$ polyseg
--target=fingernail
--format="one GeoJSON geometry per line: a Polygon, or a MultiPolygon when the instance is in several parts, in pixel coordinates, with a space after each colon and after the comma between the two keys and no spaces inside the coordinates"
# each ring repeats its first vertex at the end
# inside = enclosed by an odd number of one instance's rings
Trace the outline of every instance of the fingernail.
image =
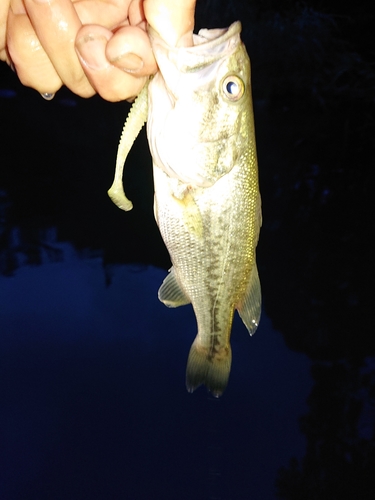
{"type": "Polygon", "coordinates": [[[125,53],[115,58],[110,61],[111,63],[121,67],[124,71],[131,72],[139,71],[144,65],[144,61],[137,55],[133,53],[125,53]]]}
{"type": "Polygon", "coordinates": [[[77,40],[76,45],[77,52],[79,57],[83,64],[92,69],[96,70],[100,70],[108,66],[108,62],[106,58],[104,49],[107,43],[107,39],[102,36],[96,37],[89,34],[77,40]]]}

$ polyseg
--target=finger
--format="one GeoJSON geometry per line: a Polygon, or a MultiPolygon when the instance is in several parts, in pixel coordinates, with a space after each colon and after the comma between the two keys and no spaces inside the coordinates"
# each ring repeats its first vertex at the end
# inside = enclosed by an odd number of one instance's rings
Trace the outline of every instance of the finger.
{"type": "Polygon", "coordinates": [[[131,73],[135,76],[146,76],[153,74],[157,71],[157,65],[151,47],[150,40],[146,32],[141,28],[134,26],[126,26],[119,29],[108,42],[106,50],[106,55],[111,64],[124,71],[131,73]]]}
{"type": "MultiPolygon", "coordinates": [[[[97,24],[109,29],[116,27],[128,17],[128,11],[129,5],[133,0],[72,0],[75,9],[82,24],[97,24]]],[[[133,22],[130,24],[137,24],[133,22]]]]}
{"type": "Polygon", "coordinates": [[[84,73],[76,54],[74,46],[74,42],[77,32],[82,25],[71,1],[72,0],[24,0],[24,4],[28,15],[41,45],[48,56],[52,64],[63,83],[75,93],[83,97],[90,97],[94,92],[84,73]]]}
{"type": "Polygon", "coordinates": [[[8,14],[7,31],[7,47],[13,64],[17,72],[17,75],[23,85],[31,87],[42,93],[54,93],[61,87],[62,82],[42,47],[30,22],[26,14],[16,13],[11,9],[8,14]]]}
{"type": "Polygon", "coordinates": [[[125,71],[111,64],[106,55],[107,44],[114,36],[112,32],[101,26],[91,25],[86,25],[81,28],[77,34],[76,49],[85,73],[93,88],[105,99],[112,102],[128,99],[137,95],[143,86],[146,80],[145,76],[139,76],[125,71]]]}
{"type": "Polygon", "coordinates": [[[145,29],[146,32],[146,27],[147,25],[143,7],[144,1],[145,0],[131,0],[128,10],[128,14],[129,24],[130,24],[134,26],[140,26],[143,22],[145,26],[141,26],[145,29]]]}
{"type": "Polygon", "coordinates": [[[0,59],[2,60],[7,60],[5,48],[6,46],[6,36],[7,20],[9,8],[10,0],[1,0],[0,3],[0,59]]]}
{"type": "Polygon", "coordinates": [[[192,36],[194,27],[194,15],[196,0],[144,0],[144,12],[147,20],[151,27],[156,30],[165,41],[167,43],[172,46],[189,46],[193,45],[193,40],[192,36]]]}

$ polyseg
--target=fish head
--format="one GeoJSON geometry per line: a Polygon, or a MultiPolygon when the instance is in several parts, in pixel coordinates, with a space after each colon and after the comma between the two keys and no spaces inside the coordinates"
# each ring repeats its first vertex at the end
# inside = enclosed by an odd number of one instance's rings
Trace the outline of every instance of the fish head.
{"type": "Polygon", "coordinates": [[[241,22],[236,22],[226,29],[200,30],[198,34],[193,36],[194,47],[169,47],[153,29],[149,29],[152,46],[160,71],[156,74],[149,86],[149,107],[147,129],[149,143],[154,164],[170,176],[185,184],[195,187],[209,187],[231,170],[248,149],[247,143],[249,122],[252,118],[252,105],[250,79],[250,62],[245,47],[240,38],[241,22]]]}

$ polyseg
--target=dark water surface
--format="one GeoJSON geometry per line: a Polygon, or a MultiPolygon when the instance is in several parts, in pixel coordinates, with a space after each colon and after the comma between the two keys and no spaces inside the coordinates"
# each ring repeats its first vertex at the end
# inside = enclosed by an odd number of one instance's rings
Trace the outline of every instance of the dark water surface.
{"type": "Polygon", "coordinates": [[[277,498],[298,500],[375,499],[375,342],[373,312],[373,221],[375,81],[372,13],[359,1],[351,9],[333,1],[299,3],[271,0],[256,8],[246,2],[198,1],[197,26],[219,27],[241,18],[244,38],[252,60],[254,101],[264,221],[258,248],[258,264],[263,296],[263,314],[258,332],[251,339],[237,316],[233,328],[233,366],[228,388],[218,401],[201,388],[189,395],[184,386],[186,358],[197,328],[191,306],[170,311],[157,300],[157,292],[170,264],[152,215],[153,194],[151,164],[145,133],[138,137],[124,175],[128,195],[135,205],[132,211],[124,214],[111,203],[106,192],[112,181],[118,139],[129,105],[106,103],[98,97],[83,101],[63,88],[50,103],[18,83],[17,78],[5,65],[0,65],[0,358],[0,500],[146,500],[273,500],[277,498]]]}
{"type": "Polygon", "coordinates": [[[78,258],[69,245],[60,245],[64,255],[63,262],[21,268],[11,277],[3,277],[0,282],[1,366],[4,401],[0,425],[6,437],[1,450],[4,454],[2,498],[16,499],[79,498],[218,498],[247,498],[246,492],[251,492],[254,498],[273,498],[274,480],[279,466],[287,465],[292,455],[303,457],[306,442],[297,425],[299,415],[307,411],[306,398],[312,386],[307,356],[287,350],[281,335],[273,330],[269,319],[264,315],[257,335],[250,339],[238,317],[233,330],[233,368],[228,391],[222,399],[214,400],[203,388],[191,396],[184,388],[185,365],[189,348],[196,331],[195,318],[190,307],[170,311],[157,300],[157,290],[166,272],[154,267],[120,265],[112,268],[112,284],[107,288],[101,259],[78,258]]]}

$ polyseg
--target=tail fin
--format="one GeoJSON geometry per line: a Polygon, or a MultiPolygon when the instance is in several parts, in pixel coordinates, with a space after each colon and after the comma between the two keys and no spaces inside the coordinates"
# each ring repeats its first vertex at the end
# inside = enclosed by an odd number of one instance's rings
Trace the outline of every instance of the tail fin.
{"type": "Polygon", "coordinates": [[[218,352],[212,353],[209,349],[202,346],[196,337],[191,347],[189,354],[186,372],[186,386],[188,391],[192,392],[203,383],[215,397],[221,396],[227,385],[230,372],[232,355],[230,346],[221,348],[218,352]]]}

